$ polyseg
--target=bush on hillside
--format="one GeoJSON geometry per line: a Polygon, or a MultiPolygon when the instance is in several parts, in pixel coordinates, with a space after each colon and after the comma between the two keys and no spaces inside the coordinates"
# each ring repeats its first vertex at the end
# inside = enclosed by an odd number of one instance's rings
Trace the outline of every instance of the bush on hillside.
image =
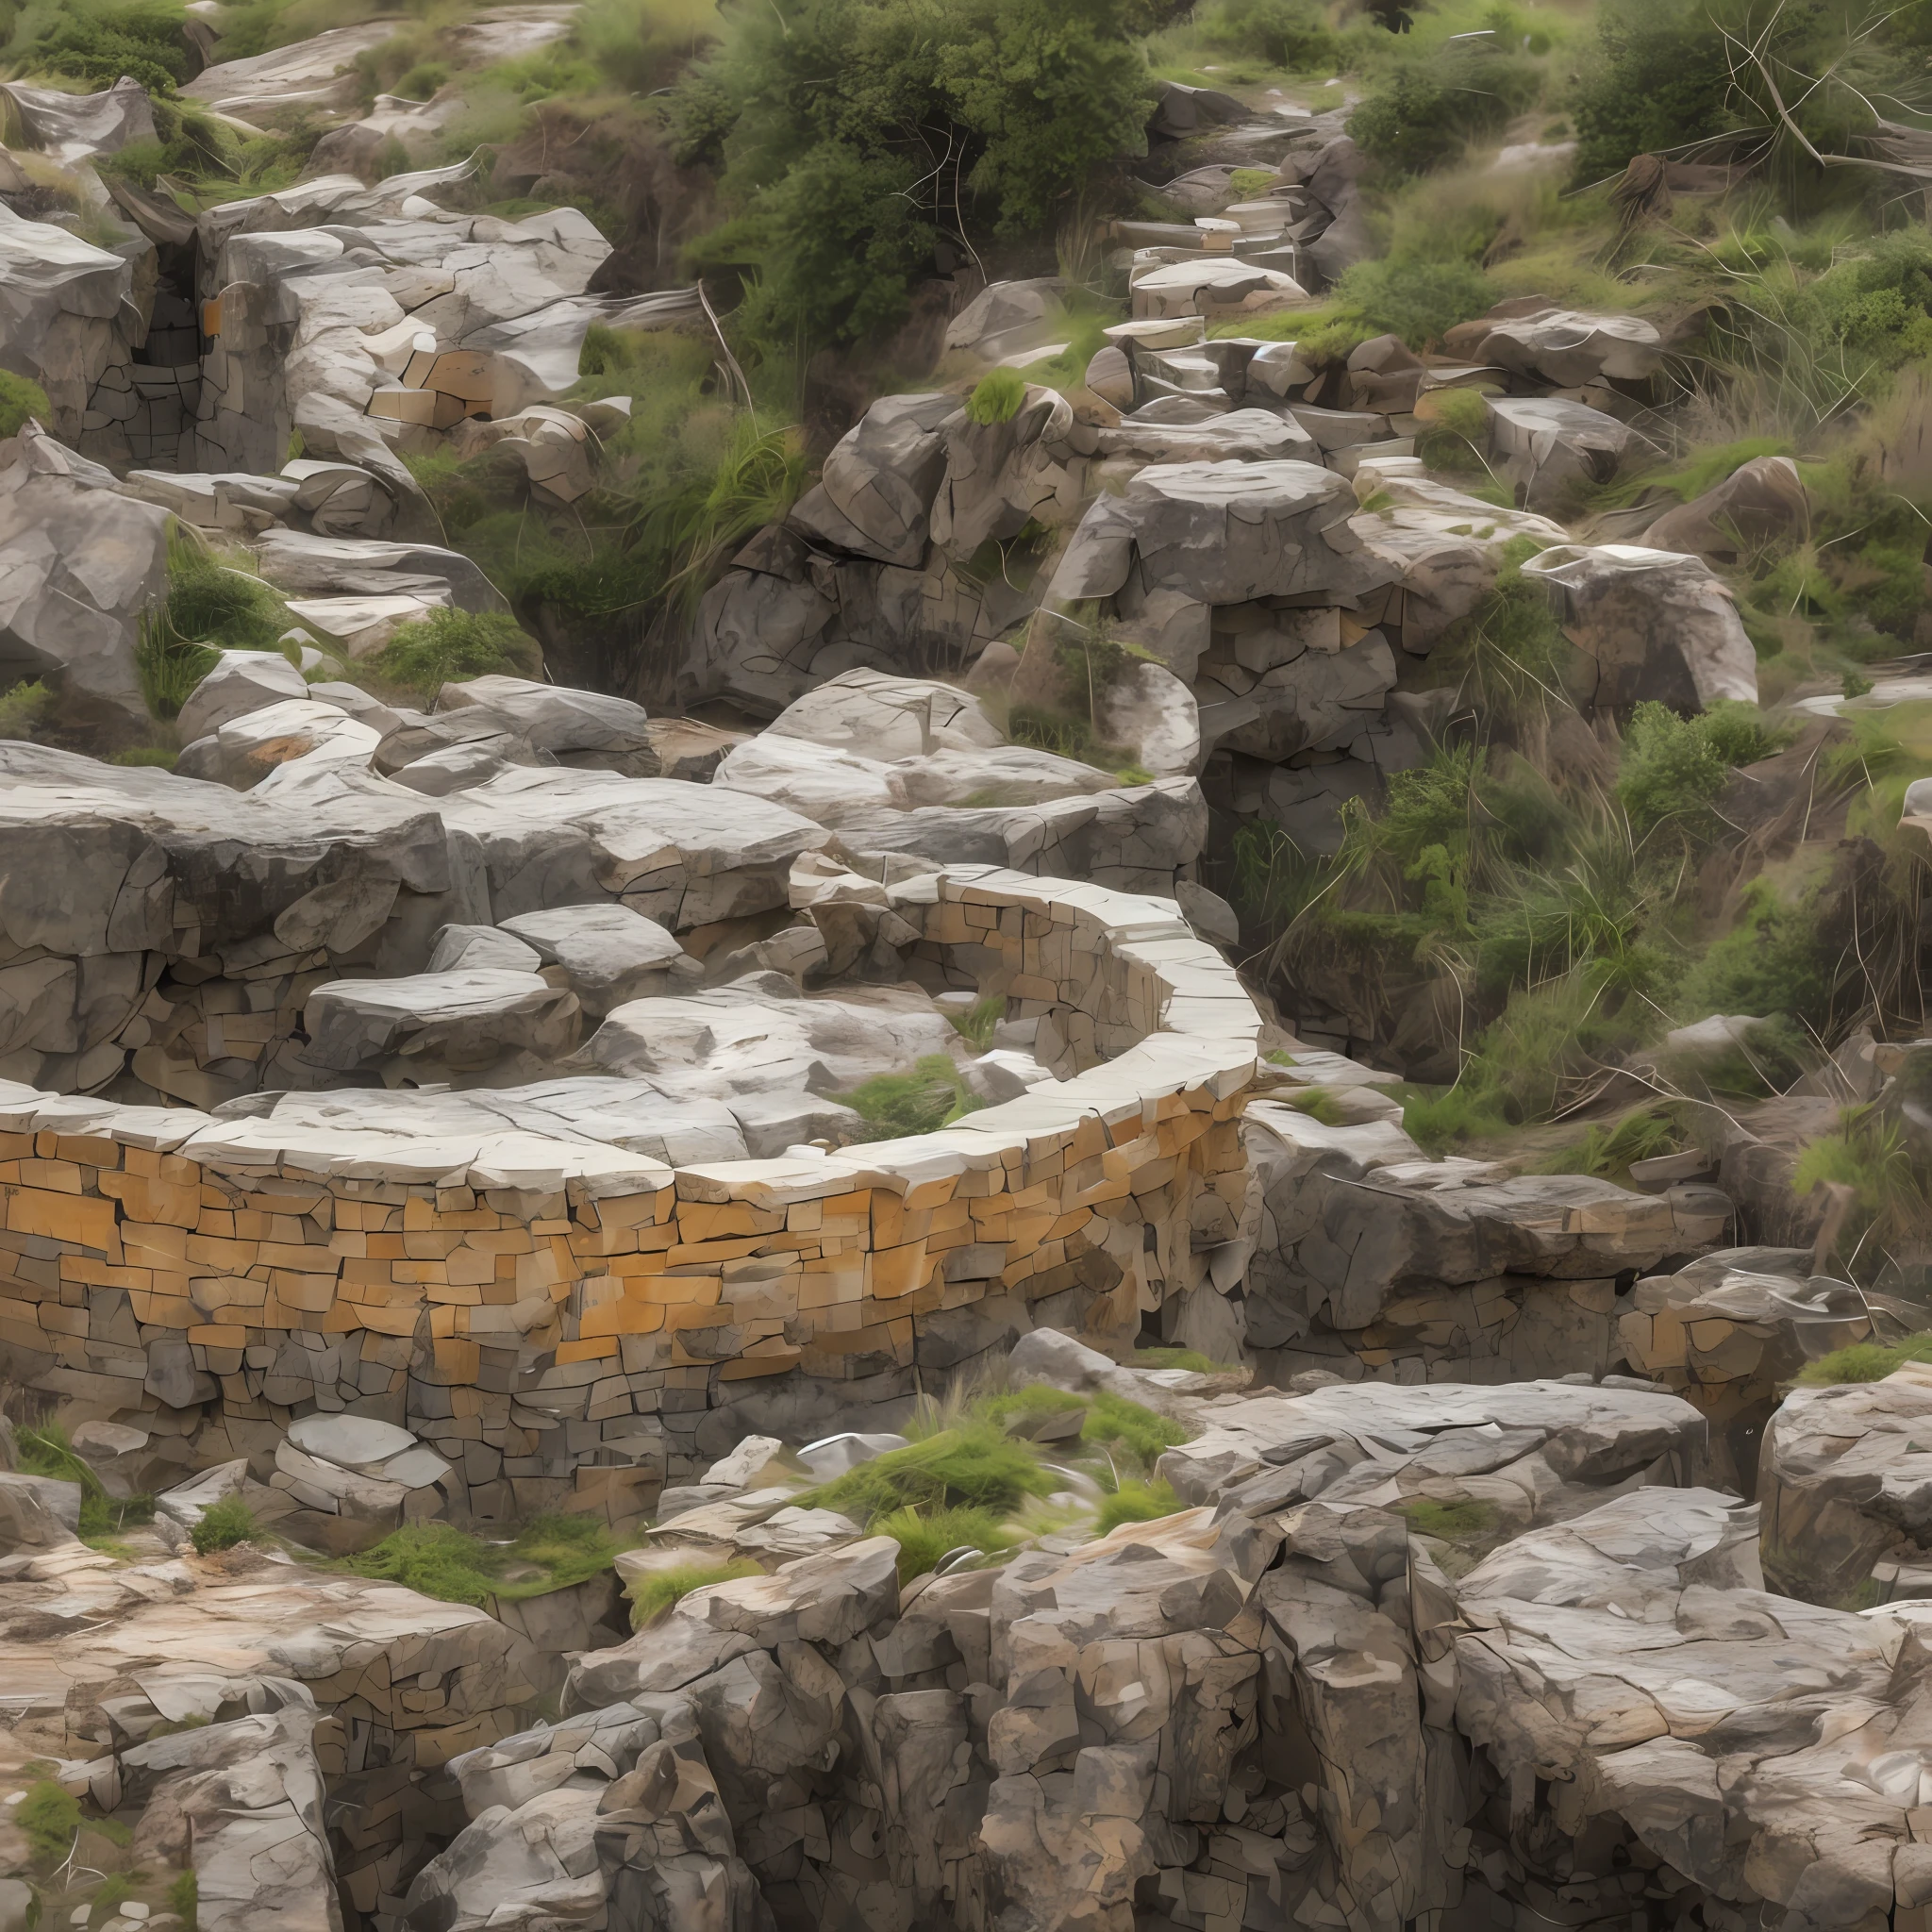
{"type": "Polygon", "coordinates": [[[400,626],[387,644],[368,660],[369,668],[381,679],[429,695],[446,682],[507,673],[529,677],[541,669],[541,651],[534,642],[508,615],[446,608],[400,626]]]}
{"type": "Polygon", "coordinates": [[[48,397],[38,384],[0,368],[0,439],[14,437],[29,420],[46,427],[50,424],[51,408],[48,397]]]}
{"type": "Polygon", "coordinates": [[[857,339],[896,324],[906,312],[911,282],[931,273],[943,237],[1038,234],[1135,143],[1154,97],[1129,0],[962,0],[941,10],[913,0],[791,0],[734,14],[719,49],[681,83],[669,109],[682,159],[721,159],[731,220],[691,251],[692,267],[736,271],[748,290],[744,321],[753,333],[785,348],[857,339]]]}
{"type": "Polygon", "coordinates": [[[1494,50],[1441,51],[1425,63],[1404,64],[1354,110],[1346,130],[1368,158],[1391,175],[1419,176],[1457,158],[1472,138],[1495,131],[1534,100],[1540,82],[1534,63],[1494,50]]]}
{"type": "Polygon", "coordinates": [[[1207,38],[1214,44],[1241,56],[1294,72],[1333,72],[1342,58],[1342,43],[1321,9],[1307,0],[1221,0],[1203,22],[1207,38]]]}

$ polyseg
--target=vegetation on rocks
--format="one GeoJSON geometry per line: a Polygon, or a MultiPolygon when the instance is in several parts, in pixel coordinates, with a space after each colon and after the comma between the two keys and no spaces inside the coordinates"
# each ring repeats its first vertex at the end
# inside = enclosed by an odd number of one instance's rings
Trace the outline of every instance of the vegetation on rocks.
{"type": "Polygon", "coordinates": [[[0,439],[14,437],[26,423],[33,422],[45,425],[49,418],[50,407],[45,393],[37,383],[0,368],[0,439]]]}
{"type": "Polygon", "coordinates": [[[363,662],[367,673],[382,682],[403,688],[431,701],[443,683],[500,673],[527,677],[541,669],[541,654],[535,642],[507,615],[444,608],[400,626],[384,646],[363,662]]]}
{"type": "Polygon", "coordinates": [[[344,1566],[356,1574],[396,1582],[441,1600],[484,1607],[491,1599],[519,1600],[567,1588],[608,1571],[618,1549],[602,1519],[582,1515],[558,1514],[537,1517],[506,1541],[489,1541],[441,1522],[406,1524],[358,1555],[344,1559],[344,1566]]]}
{"type": "Polygon", "coordinates": [[[759,1574],[758,1566],[748,1559],[736,1559],[721,1563],[691,1563],[653,1569],[637,1576],[628,1587],[633,1626],[641,1630],[661,1620],[690,1591],[759,1574]]]}
{"type": "Polygon", "coordinates": [[[240,1496],[227,1496],[209,1505],[191,1530],[191,1540],[197,1554],[207,1556],[254,1541],[260,1532],[252,1512],[240,1496]]]}

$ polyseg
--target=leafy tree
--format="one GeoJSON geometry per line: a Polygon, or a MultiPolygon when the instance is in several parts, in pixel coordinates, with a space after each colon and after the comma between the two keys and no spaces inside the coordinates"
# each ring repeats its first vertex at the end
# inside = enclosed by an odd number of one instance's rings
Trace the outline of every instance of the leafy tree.
{"type": "Polygon", "coordinates": [[[1205,23],[1208,39],[1231,51],[1299,73],[1334,69],[1342,59],[1342,43],[1321,10],[1308,0],[1224,0],[1205,23]]]}
{"type": "Polygon", "coordinates": [[[1540,81],[1534,63],[1487,48],[1437,52],[1426,63],[1406,62],[1350,115],[1346,130],[1365,155],[1391,175],[1422,175],[1456,158],[1472,137],[1495,130],[1533,100],[1540,81]]]}
{"type": "Polygon", "coordinates": [[[905,314],[910,282],[932,268],[941,239],[1038,232],[1125,151],[1137,151],[1154,91],[1133,30],[1140,22],[1135,0],[771,0],[735,14],[721,46],[680,86],[668,112],[685,161],[709,157],[721,164],[730,219],[691,251],[693,267],[736,270],[751,288],[745,320],[756,334],[811,342],[856,339],[891,325],[905,314]]]}
{"type": "Polygon", "coordinates": [[[1672,6],[1665,0],[1624,0],[1604,12],[1599,27],[1600,55],[1595,66],[1579,86],[1573,115],[1578,141],[1574,178],[1589,184],[1620,173],[1636,154],[1672,149],[1724,129],[1731,75],[1721,32],[1703,8],[1672,6]]]}

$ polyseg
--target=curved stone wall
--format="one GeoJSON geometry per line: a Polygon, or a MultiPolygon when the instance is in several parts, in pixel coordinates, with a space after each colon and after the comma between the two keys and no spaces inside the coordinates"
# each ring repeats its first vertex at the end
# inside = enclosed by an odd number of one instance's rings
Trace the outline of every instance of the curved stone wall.
{"type": "Polygon", "coordinates": [[[358,1120],[358,1092],[299,1097],[237,1119],[8,1088],[0,1092],[0,1356],[16,1378],[99,1416],[135,1422],[183,1470],[240,1457],[312,1515],[347,1517],[336,1541],[350,1544],[407,1515],[497,1521],[561,1505],[633,1517],[657,1483],[691,1473],[755,1425],[852,1427],[1039,1324],[1130,1337],[1145,1312],[1236,1284],[1253,1237],[1238,1118],[1255,1073],[1258,1017],[1231,969],[1164,901],[986,868],[956,868],[881,888],[843,875],[858,913],[907,921],[918,974],[1007,998],[1008,1017],[1040,1019],[1040,1054],[1063,1078],[917,1140],[674,1168],[604,1143],[518,1131],[458,1134],[425,1093],[420,1131],[399,1129],[393,1094],[375,1126],[358,1120]],[[375,1474],[352,1496],[317,1491],[283,1440],[292,1419],[342,1408],[408,1426],[447,1466],[375,1474]]]}

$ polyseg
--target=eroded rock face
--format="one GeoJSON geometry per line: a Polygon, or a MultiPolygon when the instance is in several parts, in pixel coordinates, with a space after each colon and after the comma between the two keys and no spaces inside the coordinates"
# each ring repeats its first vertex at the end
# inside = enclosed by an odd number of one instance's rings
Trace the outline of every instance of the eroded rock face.
{"type": "Polygon", "coordinates": [[[1610,1916],[1671,1899],[1719,1913],[1762,1900],[1830,1927],[1865,1926],[1914,1880],[1893,1871],[1894,1812],[1908,1802],[1896,1739],[1914,1707],[1916,1675],[1893,1670],[1918,1641],[1903,1624],[1801,1605],[1763,1591],[1754,1507],[1698,1486],[1704,1424],[1687,1404],[1658,1391],[1547,1382],[1507,1390],[1376,1388],[1239,1400],[1194,1411],[1206,1432],[1160,1462],[1190,1507],[1093,1541],[896,1589],[891,1543],[875,1540],[685,1596],[663,1623],[574,1670],[560,1723],[456,1761],[472,1825],[417,1878],[410,1925],[479,1924],[491,1875],[558,1912],[633,1898],[641,1859],[677,1874],[705,1859],[719,1924],[768,1908],[782,1927],[861,1908],[874,1925],[1130,1926],[1139,1913],[1393,1928],[1431,1910],[1526,1911],[1562,1888],[1610,1916]],[[1723,1745],[1743,1733],[1757,1740],[1754,1776],[1719,1782],[1723,1745]],[[1767,1853],[1804,1819],[1798,1871],[1767,1853]]]}
{"type": "Polygon", "coordinates": [[[127,373],[132,352],[147,332],[133,301],[134,254],[153,255],[145,243],[125,255],[98,247],[59,226],[23,219],[0,204],[0,341],[8,368],[35,381],[47,394],[54,420],[45,426],[85,454],[108,459],[127,454],[117,420],[134,413],[133,384],[127,373]]]}
{"type": "Polygon", "coordinates": [[[1757,1248],[1723,1250],[1702,1257],[1673,1275],[1641,1278],[1630,1291],[1628,1309],[1618,1317],[1618,1328],[1632,1370],[1683,1393],[1711,1418],[1716,1434],[1714,1465],[1725,1481],[1747,1491],[1759,1466],[1758,1433],[1779,1403],[1782,1391],[1811,1361],[1871,1338],[1874,1323],[1863,1294],[1850,1283],[1814,1274],[1807,1251],[1757,1248]]]}
{"type": "Polygon", "coordinates": [[[1594,547],[1562,546],[1541,553],[1524,570],[1544,583],[1564,632],[1579,653],[1574,695],[1581,706],[1619,709],[1651,699],[1683,711],[1698,710],[1720,699],[1757,701],[1756,655],[1728,591],[1702,559],[1632,545],[1613,544],[1594,547]]]}
{"type": "Polygon", "coordinates": [[[164,509],[120,495],[108,472],[61,445],[30,423],[0,447],[0,677],[8,683],[50,678],[64,690],[144,720],[146,715],[134,657],[140,617],[163,588],[168,520],[164,509]]]}
{"type": "Polygon", "coordinates": [[[1904,1790],[1891,1746],[1916,1722],[1918,1638],[1901,1625],[1765,1594],[1757,1586],[1753,1508],[1711,1492],[1646,1490],[1503,1549],[1462,1580],[1458,1609],[1469,1633],[1457,1638],[1457,1724],[1480,1749],[1501,1789],[1478,1824],[1478,1841],[1507,1855],[1485,1866],[1485,1887],[1522,1904],[1560,1883],[1602,1911],[1690,1886],[1734,1909],[1779,1911],[1804,1925],[1876,1925],[1890,1909],[1897,1887],[1918,1884],[1902,1817],[1918,1790],[1904,1790]],[[1725,1781],[1719,1771],[1730,1741],[1750,1737],[1751,1775],[1725,1781]],[[1821,1712],[1847,1707],[1873,1713],[1845,1737],[1821,1712]],[[1685,1698],[1688,1664],[1695,1669],[1695,1707],[1685,1698]]]}
{"type": "Polygon", "coordinates": [[[1925,1447],[1932,1385],[1922,1365],[1908,1363],[1879,1381],[1790,1390],[1765,1426],[1757,1475],[1767,1559],[1777,1575],[1825,1600],[1854,1601],[1868,1591],[1885,1557],[1881,1597],[1920,1597],[1928,1565],[1923,1552],[1932,1532],[1932,1452],[1925,1447]]]}
{"type": "Polygon", "coordinates": [[[1291,1369],[1324,1366],[1353,1374],[1358,1354],[1391,1349],[1430,1375],[1448,1374],[1487,1381],[1588,1371],[1600,1374],[1625,1366],[1617,1276],[1721,1240],[1731,1216],[1728,1200],[1714,1189],[1685,1187],[1657,1198],[1582,1176],[1505,1176],[1476,1161],[1425,1160],[1393,1120],[1325,1127],[1278,1102],[1257,1102],[1250,1109],[1245,1132],[1265,1201],[1261,1241],[1248,1277],[1246,1307],[1250,1345],[1275,1350],[1291,1369]]]}

